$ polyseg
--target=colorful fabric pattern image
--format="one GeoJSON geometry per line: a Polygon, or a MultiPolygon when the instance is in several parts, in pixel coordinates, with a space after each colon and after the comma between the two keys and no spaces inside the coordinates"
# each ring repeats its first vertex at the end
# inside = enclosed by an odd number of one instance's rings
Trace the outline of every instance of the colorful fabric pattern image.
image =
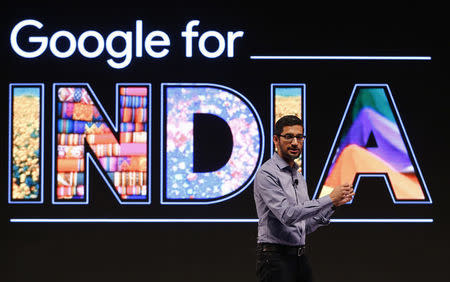
{"type": "Polygon", "coordinates": [[[40,87],[14,87],[12,90],[12,113],[13,117],[12,130],[12,146],[11,157],[12,165],[11,200],[36,201],[40,196],[41,191],[40,182],[40,94],[40,87]]]}
{"type": "Polygon", "coordinates": [[[147,127],[148,115],[148,87],[119,87],[120,117],[118,138],[113,132],[93,101],[87,88],[83,87],[58,87],[57,120],[57,149],[58,155],[56,164],[57,172],[57,188],[56,192],[57,200],[86,200],[85,166],[86,162],[85,146],[89,146],[93,153],[93,157],[97,159],[101,166],[105,171],[110,184],[122,200],[148,200],[148,193],[147,180],[143,181],[141,177],[147,176],[147,159],[148,137],[147,127]],[[117,174],[127,173],[132,176],[117,176],[117,174]]]}
{"type": "MultiPolygon", "coordinates": [[[[303,120],[302,106],[303,90],[303,86],[293,86],[273,85],[274,97],[274,102],[275,106],[273,116],[274,114],[274,126],[277,121],[283,116],[288,115],[294,115],[298,117],[303,120]]],[[[302,154],[295,160],[294,160],[299,167],[299,172],[302,173],[303,169],[303,154],[302,154]]]]}
{"type": "Polygon", "coordinates": [[[261,140],[261,134],[255,116],[245,103],[235,95],[223,89],[211,87],[171,87],[167,87],[166,100],[166,114],[167,118],[166,131],[166,154],[165,158],[166,176],[166,185],[165,197],[170,200],[177,200],[214,199],[228,195],[240,189],[243,183],[248,180],[260,158],[261,140]],[[194,113],[204,113],[216,115],[224,120],[228,125],[231,131],[233,139],[233,146],[230,158],[226,164],[218,170],[209,172],[193,172],[193,147],[194,113]]]}
{"type": "Polygon", "coordinates": [[[349,113],[346,116],[335,154],[320,194],[322,196],[330,192],[332,188],[343,183],[354,183],[357,173],[370,174],[386,174],[389,179],[395,200],[424,200],[426,196],[423,191],[416,171],[411,161],[410,156],[393,111],[384,88],[360,88],[349,113]]]}

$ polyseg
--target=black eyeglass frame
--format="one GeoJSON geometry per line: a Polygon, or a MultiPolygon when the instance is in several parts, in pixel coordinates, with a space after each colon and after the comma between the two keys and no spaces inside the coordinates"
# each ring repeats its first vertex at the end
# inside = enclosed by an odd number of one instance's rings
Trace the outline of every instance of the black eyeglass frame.
{"type": "Polygon", "coordinates": [[[299,135],[295,136],[291,134],[287,134],[283,135],[279,134],[278,136],[285,138],[287,141],[291,141],[292,142],[294,138],[295,138],[300,141],[304,141],[306,139],[306,135],[299,135]]]}

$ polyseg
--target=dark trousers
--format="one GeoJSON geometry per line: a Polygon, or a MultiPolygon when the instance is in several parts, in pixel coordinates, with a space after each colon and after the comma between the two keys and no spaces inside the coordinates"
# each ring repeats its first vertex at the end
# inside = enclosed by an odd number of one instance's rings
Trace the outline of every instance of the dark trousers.
{"type": "Polygon", "coordinates": [[[313,282],[312,274],[312,270],[305,254],[300,256],[289,254],[285,254],[274,251],[263,251],[261,246],[258,243],[256,253],[256,274],[258,282],[313,282]]]}

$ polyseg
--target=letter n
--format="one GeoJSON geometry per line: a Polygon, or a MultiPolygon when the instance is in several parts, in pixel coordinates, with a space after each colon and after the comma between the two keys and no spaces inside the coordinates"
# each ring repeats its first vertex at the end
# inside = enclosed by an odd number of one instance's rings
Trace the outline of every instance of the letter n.
{"type": "Polygon", "coordinates": [[[87,204],[89,200],[89,162],[94,165],[117,200],[121,204],[150,204],[150,186],[149,181],[150,169],[149,133],[151,101],[150,97],[151,85],[135,83],[131,84],[116,84],[115,103],[115,122],[112,122],[91,87],[86,83],[55,83],[53,87],[53,120],[52,199],[53,204],[87,204]]]}
{"type": "Polygon", "coordinates": [[[357,191],[360,179],[364,177],[383,177],[394,204],[430,204],[432,201],[398,111],[392,96],[389,86],[385,84],[356,84],[352,93],[328,157],[313,198],[321,197],[331,192],[332,187],[345,183],[353,183],[356,195],[353,201],[357,200],[358,195],[357,191]]]}

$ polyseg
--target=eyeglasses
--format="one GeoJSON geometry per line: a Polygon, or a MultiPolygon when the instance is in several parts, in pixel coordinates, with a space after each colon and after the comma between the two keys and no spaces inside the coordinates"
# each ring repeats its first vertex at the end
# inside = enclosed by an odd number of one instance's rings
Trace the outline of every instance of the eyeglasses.
{"type": "Polygon", "coordinates": [[[306,137],[305,135],[296,135],[290,134],[287,134],[283,135],[278,135],[286,139],[287,141],[292,142],[295,137],[298,141],[304,141],[306,137]]]}

